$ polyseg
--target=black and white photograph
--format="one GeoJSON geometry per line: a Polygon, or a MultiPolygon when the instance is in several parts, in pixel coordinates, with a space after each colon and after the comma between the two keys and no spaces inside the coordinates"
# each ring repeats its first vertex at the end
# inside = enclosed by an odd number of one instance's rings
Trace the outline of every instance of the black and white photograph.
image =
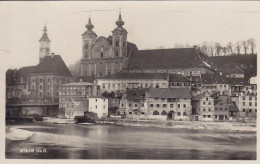
{"type": "Polygon", "coordinates": [[[172,162],[183,160],[191,162],[201,160],[211,162],[223,160],[258,164],[257,157],[257,57],[260,29],[260,2],[238,1],[126,1],[33,1],[14,2],[0,1],[0,21],[1,101],[1,137],[3,141],[0,145],[5,163],[17,163],[21,159],[33,160],[35,162],[67,160],[82,160],[86,163],[90,160],[125,160],[129,162],[136,160],[161,160],[172,162]],[[9,160],[19,160],[15,162],[9,160]]]}

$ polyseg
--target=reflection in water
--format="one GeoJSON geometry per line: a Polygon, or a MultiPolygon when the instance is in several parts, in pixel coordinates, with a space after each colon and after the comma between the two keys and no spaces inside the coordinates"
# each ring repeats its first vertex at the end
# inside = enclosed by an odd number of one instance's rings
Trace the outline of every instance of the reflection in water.
{"type": "Polygon", "coordinates": [[[14,142],[7,140],[6,145],[6,158],[29,158],[58,159],[144,159],[213,159],[256,159],[256,133],[252,132],[218,132],[202,130],[148,128],[138,127],[107,126],[105,125],[89,125],[83,126],[71,124],[67,125],[39,124],[32,125],[16,126],[22,129],[35,132],[33,136],[27,141],[14,142]],[[46,149],[48,153],[19,153],[20,149],[46,149]]]}

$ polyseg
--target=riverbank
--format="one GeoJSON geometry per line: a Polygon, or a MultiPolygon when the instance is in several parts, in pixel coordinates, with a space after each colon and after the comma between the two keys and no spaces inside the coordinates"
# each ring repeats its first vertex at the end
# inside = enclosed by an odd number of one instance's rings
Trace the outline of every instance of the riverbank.
{"type": "Polygon", "coordinates": [[[14,128],[6,127],[6,139],[13,141],[22,141],[30,139],[30,137],[32,137],[34,133],[29,131],[20,129],[18,128],[14,128]]]}
{"type": "MultiPolygon", "coordinates": [[[[146,127],[150,127],[167,128],[186,129],[204,130],[208,130],[235,131],[252,131],[256,132],[256,124],[252,123],[243,123],[231,122],[233,123],[227,122],[202,122],[182,121],[167,121],[147,120],[131,120],[123,119],[119,119],[114,122],[114,126],[115,125],[120,126],[129,126],[146,127]]],[[[105,124],[113,124],[111,121],[104,121],[108,123],[105,124]]]]}

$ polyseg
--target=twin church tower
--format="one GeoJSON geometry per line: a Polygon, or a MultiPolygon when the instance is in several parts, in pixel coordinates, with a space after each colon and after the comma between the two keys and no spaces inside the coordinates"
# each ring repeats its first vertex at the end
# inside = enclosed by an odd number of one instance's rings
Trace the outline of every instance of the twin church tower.
{"type": "MultiPolygon", "coordinates": [[[[91,21],[90,17],[86,26],[85,26],[87,30],[82,34],[82,48],[81,69],[81,73],[80,71],[81,76],[92,76],[97,77],[104,76],[117,73],[121,71],[124,67],[126,63],[129,56],[133,50],[137,50],[137,48],[134,44],[127,42],[127,30],[123,27],[124,23],[121,16],[121,12],[120,11],[118,20],[115,22],[117,26],[112,32],[112,36],[106,37],[108,38],[102,36],[98,37],[96,33],[93,30],[94,26],[91,21]]],[[[40,61],[46,56],[50,56],[50,41],[47,34],[47,29],[45,25],[41,39],[39,40],[40,44],[40,48],[39,57],[40,61]]]]}

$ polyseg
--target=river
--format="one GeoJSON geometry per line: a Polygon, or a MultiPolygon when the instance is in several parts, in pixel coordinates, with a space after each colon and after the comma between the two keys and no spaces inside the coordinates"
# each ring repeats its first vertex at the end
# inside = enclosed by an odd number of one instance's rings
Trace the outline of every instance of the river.
{"type": "Polygon", "coordinates": [[[10,127],[14,126],[21,129],[34,132],[34,135],[29,139],[25,141],[11,141],[6,139],[6,158],[9,159],[92,159],[170,159],[183,160],[188,159],[211,160],[256,160],[256,132],[248,132],[200,130],[176,129],[155,128],[135,127],[129,127],[106,125],[81,125],[71,124],[63,125],[39,123],[34,124],[12,125],[7,125],[10,127]],[[20,152],[24,149],[29,150],[34,150],[34,152],[20,152]]]}

